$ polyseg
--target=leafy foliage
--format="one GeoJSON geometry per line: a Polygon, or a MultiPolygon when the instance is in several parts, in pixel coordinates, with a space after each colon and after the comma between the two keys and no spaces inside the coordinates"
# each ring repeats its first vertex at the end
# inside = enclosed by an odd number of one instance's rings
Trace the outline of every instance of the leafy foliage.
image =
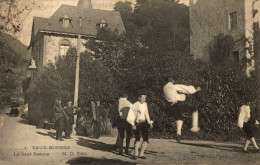
{"type": "Polygon", "coordinates": [[[189,48],[189,36],[190,32],[189,23],[189,10],[187,6],[177,3],[177,1],[165,0],[146,0],[144,1],[138,1],[133,11],[128,9],[132,6],[127,2],[123,3],[121,2],[116,4],[114,10],[120,11],[127,31],[128,37],[131,37],[139,41],[145,47],[152,48],[156,47],[161,50],[173,50],[173,49],[181,51],[183,50],[187,51],[189,48]]]}
{"type": "MultiPolygon", "coordinates": [[[[36,122],[40,119],[46,119],[51,120],[53,111],[54,99],[58,96],[62,98],[62,104],[66,105],[69,100],[73,101],[75,80],[75,56],[73,53],[75,48],[70,48],[66,56],[60,56],[57,58],[55,63],[50,63],[44,67],[31,86],[29,90],[30,96],[30,101],[33,111],[37,115],[31,114],[31,120],[36,122]]],[[[81,54],[80,67],[80,79],[79,102],[79,106],[84,107],[90,107],[90,100],[104,100],[108,102],[119,96],[114,96],[117,92],[116,85],[113,81],[113,78],[109,71],[112,70],[100,62],[102,61],[96,60],[90,53],[86,52],[81,54]]]]}
{"type": "Polygon", "coordinates": [[[234,48],[235,44],[235,42],[232,36],[228,35],[224,35],[223,33],[218,34],[220,35],[215,36],[213,40],[209,43],[209,51],[210,59],[213,64],[220,64],[231,54],[231,50],[234,48]]]}
{"type": "MultiPolygon", "coordinates": [[[[148,96],[147,102],[152,106],[156,114],[160,120],[154,128],[152,135],[156,137],[172,138],[175,133],[175,121],[174,117],[170,116],[165,98],[163,92],[163,86],[168,82],[164,80],[170,75],[177,77],[177,83],[188,85],[200,86],[203,90],[195,95],[188,96],[187,103],[200,111],[200,126],[203,130],[198,134],[194,135],[187,131],[191,124],[190,121],[191,116],[187,113],[184,125],[184,136],[191,139],[197,138],[214,140],[219,138],[227,140],[239,138],[241,133],[236,126],[238,109],[243,103],[244,98],[248,97],[252,97],[252,109],[258,109],[257,98],[257,86],[256,75],[249,79],[246,78],[243,71],[243,66],[230,65],[231,61],[228,58],[224,60],[232,46],[232,38],[221,36],[211,43],[211,48],[214,58],[213,63],[207,63],[193,59],[186,51],[189,33],[186,17],[182,10],[186,8],[174,2],[164,1],[147,0],[138,3],[138,4],[133,12],[123,4],[116,6],[120,12],[125,12],[124,17],[130,19],[125,19],[124,22],[129,21],[127,25],[137,28],[125,34],[118,35],[116,30],[113,32],[108,29],[101,29],[98,34],[99,41],[92,39],[85,46],[89,49],[95,52],[95,55],[87,52],[81,54],[80,67],[80,79],[79,106],[84,107],[90,107],[90,100],[101,100],[102,103],[113,104],[118,98],[121,92],[127,90],[130,96],[130,100],[133,102],[137,101],[139,91],[145,90],[148,96]],[[222,58],[218,60],[217,53],[222,58]],[[215,60],[219,64],[215,66],[215,60]],[[221,48],[220,51],[215,48],[221,48]],[[220,45],[219,41],[223,41],[220,45]]],[[[36,82],[32,94],[39,94],[44,98],[52,100],[53,96],[60,95],[64,100],[73,94],[74,85],[74,76],[75,64],[71,58],[76,58],[68,54],[64,57],[60,57],[55,64],[49,64],[43,71],[36,82]]],[[[43,110],[51,111],[50,107],[43,110]]]]}
{"type": "Polygon", "coordinates": [[[104,65],[103,64],[100,60],[93,59],[91,55],[87,53],[83,54],[82,54],[81,58],[80,79],[80,86],[81,90],[79,92],[79,97],[80,105],[88,106],[91,100],[101,100],[104,102],[108,102],[115,99],[117,97],[115,97],[117,89],[116,83],[114,83],[114,78],[112,75],[111,71],[112,69],[104,65]]]}
{"type": "Polygon", "coordinates": [[[22,14],[26,12],[28,10],[30,10],[28,6],[26,6],[22,7],[21,3],[23,3],[19,0],[0,0],[0,11],[1,9],[0,18],[1,18],[0,23],[0,33],[9,33],[14,34],[20,31],[21,29],[21,22],[22,22],[21,18],[22,14]]]}
{"type": "Polygon", "coordinates": [[[76,48],[71,48],[66,56],[59,56],[56,60],[56,64],[50,63],[46,66],[45,66],[37,77],[32,83],[29,89],[29,109],[33,109],[33,111],[29,111],[29,117],[32,122],[36,122],[41,119],[51,120],[53,113],[53,109],[54,101],[57,96],[61,97],[63,101],[62,102],[65,106],[68,100],[72,100],[73,94],[75,74],[75,62],[72,50],[76,48]]]}
{"type": "Polygon", "coordinates": [[[16,88],[18,84],[17,77],[15,74],[11,73],[7,73],[3,71],[0,67],[0,78],[1,76],[0,83],[0,107],[6,104],[10,104],[11,102],[11,98],[12,94],[16,88]]]}
{"type": "MultiPolygon", "coordinates": [[[[246,97],[252,98],[252,109],[256,111],[257,105],[257,93],[258,89],[256,75],[250,79],[246,78],[243,69],[243,64],[239,65],[229,65],[234,62],[229,58],[217,65],[196,60],[184,53],[176,51],[164,51],[151,48],[147,49],[131,41],[128,37],[121,36],[121,40],[117,40],[119,36],[110,37],[115,33],[107,31],[106,33],[100,33],[100,38],[105,38],[101,45],[96,45],[100,50],[96,55],[102,63],[110,68],[114,68],[116,64],[120,71],[112,76],[118,76],[116,79],[121,81],[119,86],[121,90],[127,89],[131,97],[132,101],[136,101],[139,90],[146,90],[148,95],[148,101],[153,107],[157,115],[160,116],[162,125],[155,127],[154,136],[172,137],[175,132],[175,121],[173,117],[169,116],[167,109],[167,105],[162,92],[163,87],[166,83],[165,78],[169,75],[175,75],[178,83],[189,85],[199,86],[203,89],[202,92],[188,97],[187,103],[200,111],[200,121],[202,130],[200,134],[194,135],[184,131],[185,136],[190,138],[213,139],[221,138],[222,140],[235,139],[240,137],[241,133],[236,125],[239,107],[243,104],[246,97]],[[106,59],[108,54],[114,54],[120,50],[121,54],[120,58],[111,57],[118,61],[114,64],[106,59]]],[[[185,130],[189,130],[190,120],[191,116],[187,114],[184,126],[185,130]]]]}

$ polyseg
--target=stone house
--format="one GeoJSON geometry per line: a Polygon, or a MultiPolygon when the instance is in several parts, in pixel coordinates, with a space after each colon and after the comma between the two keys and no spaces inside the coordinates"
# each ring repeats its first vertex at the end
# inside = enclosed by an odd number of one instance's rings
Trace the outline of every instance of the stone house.
{"type": "MultiPolygon", "coordinates": [[[[32,51],[31,65],[29,66],[29,70],[31,70],[31,81],[33,81],[37,75],[42,70],[43,66],[45,66],[50,62],[55,62],[55,58],[59,56],[64,56],[71,47],[77,48],[80,53],[87,51],[84,45],[89,39],[96,39],[97,33],[99,29],[107,27],[113,31],[117,30],[119,34],[125,32],[124,25],[120,13],[117,11],[113,11],[94,9],[93,10],[91,0],[79,0],[78,4],[77,6],[61,5],[51,17],[49,18],[34,17],[32,27],[32,31],[30,44],[28,48],[32,51]],[[36,66],[36,70],[34,67],[31,66],[36,66]]],[[[28,102],[28,117],[31,123],[37,123],[41,120],[49,116],[40,113],[44,107],[43,106],[28,102]]]]}
{"type": "MultiPolygon", "coordinates": [[[[235,62],[239,62],[245,55],[248,59],[254,56],[254,52],[250,53],[247,48],[252,46],[254,46],[254,28],[259,28],[259,25],[253,20],[258,11],[255,5],[255,0],[190,0],[189,14],[190,18],[190,26],[191,30],[190,41],[190,53],[196,58],[207,60],[209,59],[209,51],[208,49],[210,41],[212,41],[214,37],[221,33],[225,35],[230,34],[235,41],[235,47],[232,51],[232,56],[235,62]],[[249,39],[246,43],[245,38],[249,39]],[[254,26],[257,25],[258,27],[254,26]]],[[[254,70],[255,65],[255,61],[253,59],[248,65],[249,71],[254,70]]]]}
{"type": "Polygon", "coordinates": [[[32,50],[32,57],[35,61],[36,66],[37,70],[34,74],[41,70],[41,68],[49,62],[55,62],[55,57],[65,55],[70,47],[77,47],[77,43],[78,35],[81,34],[80,47],[80,52],[86,51],[84,44],[91,38],[95,38],[97,34],[98,29],[101,28],[107,27],[112,30],[118,30],[119,34],[125,32],[125,30],[121,16],[118,11],[109,11],[105,10],[93,9],[92,6],[91,0],[79,0],[78,6],[61,5],[53,15],[49,18],[34,17],[33,21],[31,39],[30,44],[28,48],[32,50]]]}

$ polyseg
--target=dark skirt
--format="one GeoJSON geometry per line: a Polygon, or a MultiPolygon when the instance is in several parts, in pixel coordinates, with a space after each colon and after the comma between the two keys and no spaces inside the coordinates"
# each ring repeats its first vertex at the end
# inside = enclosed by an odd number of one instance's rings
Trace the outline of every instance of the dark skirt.
{"type": "Polygon", "coordinates": [[[255,122],[254,124],[255,120],[250,120],[246,123],[244,123],[243,130],[245,133],[248,140],[250,140],[253,136],[254,138],[254,128],[255,122]]]}

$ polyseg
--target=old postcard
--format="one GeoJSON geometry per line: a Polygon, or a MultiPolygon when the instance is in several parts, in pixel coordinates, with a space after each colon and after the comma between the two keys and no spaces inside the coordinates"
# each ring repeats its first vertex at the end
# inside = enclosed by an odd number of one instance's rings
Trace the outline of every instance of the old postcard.
{"type": "Polygon", "coordinates": [[[140,164],[165,165],[182,164],[225,165],[234,164],[260,164],[260,130],[259,126],[260,116],[260,66],[260,36],[259,19],[260,1],[256,0],[0,0],[0,165],[59,165],[140,164]]]}

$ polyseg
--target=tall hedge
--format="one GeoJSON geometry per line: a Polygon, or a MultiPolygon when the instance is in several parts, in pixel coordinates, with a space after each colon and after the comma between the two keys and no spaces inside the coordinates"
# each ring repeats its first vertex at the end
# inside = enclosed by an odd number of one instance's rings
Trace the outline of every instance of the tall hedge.
{"type": "MultiPolygon", "coordinates": [[[[128,84],[130,93],[134,101],[136,101],[138,91],[145,89],[148,93],[148,102],[152,104],[157,114],[161,120],[162,125],[155,128],[154,135],[156,137],[165,137],[170,138],[174,137],[175,131],[175,119],[169,115],[166,102],[163,95],[163,86],[168,82],[164,79],[169,75],[173,75],[177,77],[177,83],[189,85],[199,86],[203,89],[200,93],[193,95],[187,97],[187,104],[190,105],[199,110],[200,116],[199,120],[202,131],[198,134],[193,134],[188,131],[191,125],[191,117],[188,113],[184,125],[184,134],[187,138],[216,139],[220,139],[224,140],[233,139],[237,139],[241,137],[241,132],[236,125],[238,116],[239,108],[243,103],[244,99],[249,96],[252,100],[251,108],[255,111],[258,111],[257,106],[257,102],[258,88],[256,75],[252,76],[252,78],[248,79],[245,74],[243,65],[235,65],[231,59],[227,58],[224,60],[227,60],[220,65],[216,65],[193,60],[192,58],[180,52],[153,52],[146,53],[135,58],[132,62],[133,65],[127,65],[128,69],[124,73],[126,76],[125,80],[128,84]],[[157,59],[153,56],[157,55],[157,59]]],[[[127,62],[131,63],[130,58],[127,62]]]]}
{"type": "MultiPolygon", "coordinates": [[[[183,134],[184,138],[188,138],[192,139],[197,138],[214,140],[218,139],[225,140],[237,139],[241,137],[241,132],[236,125],[237,121],[239,107],[242,105],[244,98],[248,97],[252,98],[252,109],[258,112],[257,95],[258,89],[256,75],[254,75],[249,80],[245,75],[243,63],[240,65],[236,65],[228,58],[218,65],[195,60],[185,52],[175,51],[163,51],[155,47],[147,48],[128,38],[123,35],[119,36],[114,32],[108,31],[101,32],[99,37],[103,38],[102,42],[91,41],[87,46],[88,49],[95,50],[96,54],[85,53],[81,54],[80,72],[79,105],[83,107],[88,106],[91,100],[101,100],[102,103],[112,104],[118,99],[121,90],[128,90],[132,102],[137,101],[138,93],[141,90],[146,90],[148,95],[147,103],[151,104],[157,115],[159,120],[152,133],[153,137],[173,138],[175,134],[175,121],[174,117],[169,115],[167,108],[167,103],[163,94],[163,86],[168,82],[164,80],[170,75],[177,77],[177,83],[189,85],[200,86],[203,90],[199,93],[194,95],[188,96],[186,103],[199,110],[200,118],[199,118],[201,130],[198,134],[192,134],[189,130],[191,125],[190,114],[186,115],[183,134]]],[[[49,64],[38,77],[31,91],[31,98],[39,110],[35,113],[34,117],[50,117],[52,110],[51,106],[55,96],[59,95],[64,101],[73,96],[74,86],[75,56],[71,56],[69,52],[66,56],[58,58],[55,64],[49,64]],[[35,101],[42,102],[39,104],[35,101]]]]}

